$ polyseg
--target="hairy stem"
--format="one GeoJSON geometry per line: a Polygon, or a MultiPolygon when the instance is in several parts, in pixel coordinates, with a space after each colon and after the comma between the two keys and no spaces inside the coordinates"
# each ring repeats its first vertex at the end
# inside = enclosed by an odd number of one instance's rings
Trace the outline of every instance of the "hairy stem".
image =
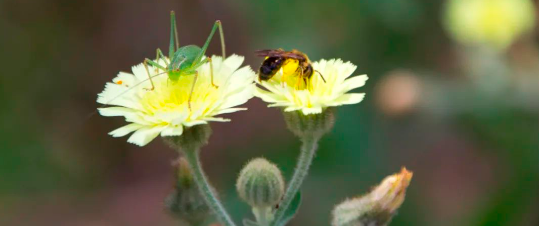
{"type": "Polygon", "coordinates": [[[301,186],[308,173],[309,168],[314,158],[317,147],[318,137],[306,135],[301,138],[303,143],[301,148],[301,152],[291,181],[289,183],[282,201],[279,205],[279,209],[276,211],[274,220],[272,225],[277,225],[282,219],[285,213],[301,186]]]}
{"type": "Polygon", "coordinates": [[[253,212],[256,218],[257,222],[259,226],[268,226],[268,218],[269,216],[267,214],[269,210],[268,208],[260,208],[254,207],[253,210],[253,212]]]}
{"type": "Polygon", "coordinates": [[[193,173],[193,177],[198,186],[202,196],[205,200],[208,205],[211,209],[217,216],[220,222],[226,226],[235,226],[235,224],[221,203],[217,198],[212,189],[203,171],[198,154],[198,150],[189,150],[184,152],[187,160],[190,166],[193,173]]]}

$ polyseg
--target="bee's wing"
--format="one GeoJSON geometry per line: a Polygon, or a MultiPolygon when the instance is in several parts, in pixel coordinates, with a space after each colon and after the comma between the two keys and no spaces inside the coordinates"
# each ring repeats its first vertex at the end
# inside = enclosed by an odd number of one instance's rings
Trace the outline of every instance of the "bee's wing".
{"type": "Polygon", "coordinates": [[[300,60],[304,60],[306,59],[304,55],[298,54],[299,53],[285,51],[281,49],[273,50],[268,49],[266,50],[259,50],[255,52],[256,55],[262,57],[279,57],[290,58],[300,60]]]}
{"type": "Polygon", "coordinates": [[[283,52],[278,55],[286,58],[290,58],[300,60],[305,60],[305,56],[298,54],[290,52],[283,52]]]}
{"type": "Polygon", "coordinates": [[[261,57],[272,56],[276,56],[277,52],[277,50],[273,50],[268,49],[264,50],[259,50],[255,51],[255,55],[261,57]]]}

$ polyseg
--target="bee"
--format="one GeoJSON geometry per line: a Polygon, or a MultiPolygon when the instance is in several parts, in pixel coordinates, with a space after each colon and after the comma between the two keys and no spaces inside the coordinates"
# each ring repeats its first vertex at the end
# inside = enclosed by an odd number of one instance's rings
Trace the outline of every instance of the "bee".
{"type": "Polygon", "coordinates": [[[258,74],[259,81],[266,81],[272,78],[279,70],[283,69],[282,81],[284,85],[284,76],[297,75],[298,79],[296,84],[296,88],[299,87],[300,82],[302,79],[306,85],[316,71],[319,74],[324,82],[327,82],[323,76],[320,72],[313,69],[311,62],[306,54],[294,49],[291,51],[285,51],[282,49],[278,49],[274,50],[262,50],[256,51],[256,55],[262,57],[266,57],[259,69],[258,74]]]}

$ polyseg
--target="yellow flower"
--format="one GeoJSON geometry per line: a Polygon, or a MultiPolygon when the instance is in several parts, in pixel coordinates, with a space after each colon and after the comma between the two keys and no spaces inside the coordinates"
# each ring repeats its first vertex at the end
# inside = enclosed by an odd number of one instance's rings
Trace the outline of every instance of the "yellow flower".
{"type": "MultiPolygon", "coordinates": [[[[156,88],[152,91],[143,63],[132,67],[133,74],[121,72],[113,79],[113,83],[107,83],[103,92],[98,95],[97,103],[112,105],[116,107],[99,108],[99,113],[103,116],[123,116],[129,124],[113,131],[108,133],[116,138],[134,132],[127,141],[143,147],[160,134],[164,136],[180,136],[183,132],[184,128],[215,121],[225,122],[230,120],[216,116],[221,114],[235,112],[246,108],[234,108],[248,101],[253,95],[255,73],[247,66],[239,69],[243,61],[243,57],[233,55],[224,59],[216,56],[212,57],[213,65],[214,81],[218,88],[212,87],[210,79],[210,66],[208,62],[198,69],[199,75],[191,100],[191,109],[187,106],[194,75],[181,77],[177,82],[170,81],[165,73],[152,78],[156,88]]],[[[149,67],[150,72],[153,76],[164,71],[157,71],[155,67],[149,67]]],[[[165,66],[165,62],[161,59],[158,64],[165,66]]]]}
{"type": "MultiPolygon", "coordinates": [[[[302,87],[298,88],[298,75],[283,77],[283,70],[289,70],[289,65],[285,65],[276,75],[269,80],[258,82],[264,89],[257,87],[254,95],[271,104],[268,107],[284,107],[286,112],[299,110],[305,115],[321,113],[324,108],[358,103],[363,100],[365,93],[346,93],[351,90],[363,86],[368,78],[367,75],[355,76],[349,78],[355,70],[356,66],[348,61],[346,63],[339,59],[333,59],[331,60],[321,60],[312,64],[315,71],[319,71],[314,73],[306,86],[303,82],[299,83],[302,87]],[[326,82],[324,82],[318,72],[324,76],[326,82]]],[[[285,72],[286,76],[291,73],[285,72]]],[[[290,67],[297,68],[294,65],[290,67]]]]}
{"type": "Polygon", "coordinates": [[[534,4],[529,0],[450,0],[446,6],[445,23],[446,27],[451,33],[456,40],[464,44],[483,44],[502,50],[509,46],[514,40],[524,33],[529,31],[534,27],[535,21],[535,15],[534,4]]]}

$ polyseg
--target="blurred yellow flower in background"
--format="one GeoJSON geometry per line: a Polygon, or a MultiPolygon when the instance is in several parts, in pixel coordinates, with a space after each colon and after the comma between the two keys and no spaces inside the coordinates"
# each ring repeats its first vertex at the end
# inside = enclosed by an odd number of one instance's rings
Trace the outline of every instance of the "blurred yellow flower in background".
{"type": "Polygon", "coordinates": [[[456,40],[464,44],[481,45],[485,45],[498,50],[503,50],[509,46],[517,38],[521,35],[531,30],[535,24],[535,15],[534,4],[529,0],[449,0],[446,6],[446,11],[444,20],[446,28],[456,40]]]}

